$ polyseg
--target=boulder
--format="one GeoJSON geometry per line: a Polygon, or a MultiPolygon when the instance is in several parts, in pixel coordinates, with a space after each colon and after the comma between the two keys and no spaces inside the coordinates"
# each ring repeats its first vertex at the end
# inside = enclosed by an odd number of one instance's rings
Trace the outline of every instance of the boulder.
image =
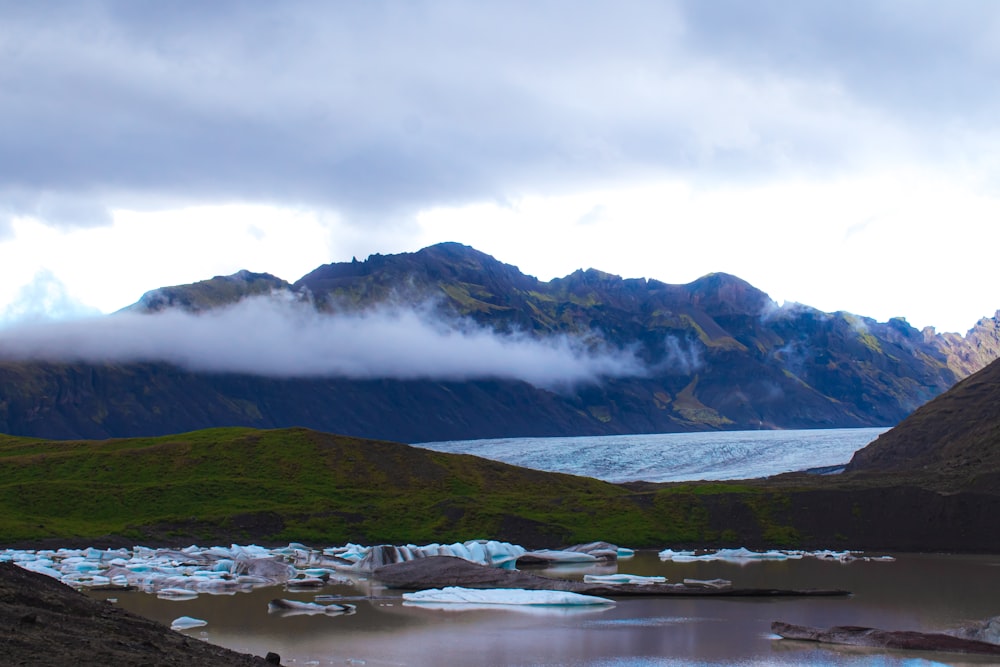
{"type": "Polygon", "coordinates": [[[928,633],[913,631],[889,631],[873,628],[853,626],[836,626],[824,629],[775,621],[771,626],[771,631],[785,639],[855,646],[917,651],[933,651],[1000,656],[1000,645],[970,639],[966,639],[943,633],[928,633]]]}

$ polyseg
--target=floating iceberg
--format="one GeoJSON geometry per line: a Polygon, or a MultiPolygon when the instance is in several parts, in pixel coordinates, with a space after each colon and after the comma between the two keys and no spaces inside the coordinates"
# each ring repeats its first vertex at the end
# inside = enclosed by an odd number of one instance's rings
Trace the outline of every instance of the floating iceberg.
{"type": "Polygon", "coordinates": [[[171,629],[178,630],[188,629],[207,625],[207,621],[187,616],[183,616],[175,619],[171,624],[171,629]]]}
{"type": "Polygon", "coordinates": [[[602,575],[585,575],[583,579],[585,583],[597,583],[613,585],[630,584],[644,585],[658,583],[666,583],[666,577],[660,576],[647,576],[619,573],[620,574],[602,575]]]}
{"type": "MultiPolygon", "coordinates": [[[[116,549],[0,550],[0,559],[63,581],[78,588],[113,585],[134,588],[170,599],[190,599],[200,594],[230,594],[283,583],[291,590],[317,588],[329,583],[351,583],[358,575],[384,565],[432,556],[454,556],[486,566],[514,570],[519,558],[529,553],[521,546],[493,540],[472,540],[450,544],[361,546],[356,544],[314,550],[297,542],[275,549],[253,545],[239,545],[203,547],[192,545],[182,548],[153,548],[141,546],[116,549]]],[[[606,542],[594,542],[558,550],[535,551],[528,559],[538,563],[564,566],[569,563],[590,567],[596,563],[611,563],[634,553],[606,542]]]]}
{"type": "Polygon", "coordinates": [[[464,604],[487,605],[573,606],[590,605],[615,605],[614,601],[606,598],[563,591],[549,590],[505,589],[474,589],[458,587],[447,587],[440,589],[430,589],[401,595],[405,604],[464,604]]]}
{"type": "Polygon", "coordinates": [[[363,571],[372,571],[385,565],[432,556],[454,556],[485,565],[496,567],[513,567],[517,559],[527,551],[523,547],[504,542],[479,540],[447,545],[433,544],[423,546],[409,545],[402,546],[382,545],[372,547],[359,559],[355,561],[352,569],[363,571]]]}
{"type": "Polygon", "coordinates": [[[803,553],[798,551],[786,551],[772,550],[760,552],[755,552],[742,547],[737,549],[722,549],[712,552],[708,552],[699,554],[694,551],[674,551],[670,549],[665,549],[659,553],[659,558],[664,561],[681,562],[701,562],[724,561],[742,563],[753,561],[798,559],[803,558],[803,553]]]}
{"type": "Polygon", "coordinates": [[[895,560],[892,556],[870,557],[858,556],[860,552],[823,550],[811,551],[785,550],[771,550],[759,552],[752,551],[745,548],[723,549],[699,553],[695,551],[675,551],[669,548],[659,552],[659,558],[664,561],[681,562],[696,562],[725,561],[743,564],[758,561],[800,559],[806,557],[845,563],[860,559],[867,561],[891,562],[895,560]]]}
{"type": "Polygon", "coordinates": [[[181,588],[163,588],[157,592],[157,597],[163,599],[176,600],[181,601],[194,599],[198,597],[198,592],[181,588]]]}

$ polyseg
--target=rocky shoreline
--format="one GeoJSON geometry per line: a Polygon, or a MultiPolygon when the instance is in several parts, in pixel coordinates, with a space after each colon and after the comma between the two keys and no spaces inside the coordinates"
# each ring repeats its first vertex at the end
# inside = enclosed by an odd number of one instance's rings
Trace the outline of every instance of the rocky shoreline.
{"type": "Polygon", "coordinates": [[[105,666],[126,667],[200,667],[270,667],[280,662],[273,653],[269,658],[242,654],[184,635],[160,624],[104,602],[97,601],[47,576],[28,571],[12,563],[0,563],[0,664],[27,667],[105,666]]]}

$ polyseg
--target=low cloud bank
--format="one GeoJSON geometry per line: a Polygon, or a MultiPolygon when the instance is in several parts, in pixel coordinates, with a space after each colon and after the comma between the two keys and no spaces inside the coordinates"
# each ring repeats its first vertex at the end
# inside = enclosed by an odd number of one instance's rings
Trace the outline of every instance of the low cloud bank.
{"type": "Polygon", "coordinates": [[[460,380],[491,378],[522,380],[543,388],[558,389],[603,378],[645,375],[644,367],[631,351],[590,345],[578,338],[563,336],[535,339],[522,335],[501,335],[466,320],[446,322],[432,316],[429,309],[381,309],[361,314],[324,316],[309,305],[272,296],[244,300],[234,306],[197,315],[175,310],[156,314],[123,313],[92,319],[12,326],[0,331],[0,359],[97,362],[166,361],[193,371],[248,373],[273,377],[324,377],[460,380]]]}

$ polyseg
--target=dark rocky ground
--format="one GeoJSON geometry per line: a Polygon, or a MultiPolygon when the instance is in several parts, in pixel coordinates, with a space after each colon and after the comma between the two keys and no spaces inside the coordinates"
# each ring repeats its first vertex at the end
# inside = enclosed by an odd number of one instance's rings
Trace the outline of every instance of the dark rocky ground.
{"type": "Polygon", "coordinates": [[[195,666],[216,667],[266,667],[273,664],[261,657],[240,654],[176,632],[161,624],[133,614],[106,602],[96,601],[46,576],[28,571],[10,563],[0,563],[0,664],[12,666],[84,666],[147,667],[195,666]]]}

